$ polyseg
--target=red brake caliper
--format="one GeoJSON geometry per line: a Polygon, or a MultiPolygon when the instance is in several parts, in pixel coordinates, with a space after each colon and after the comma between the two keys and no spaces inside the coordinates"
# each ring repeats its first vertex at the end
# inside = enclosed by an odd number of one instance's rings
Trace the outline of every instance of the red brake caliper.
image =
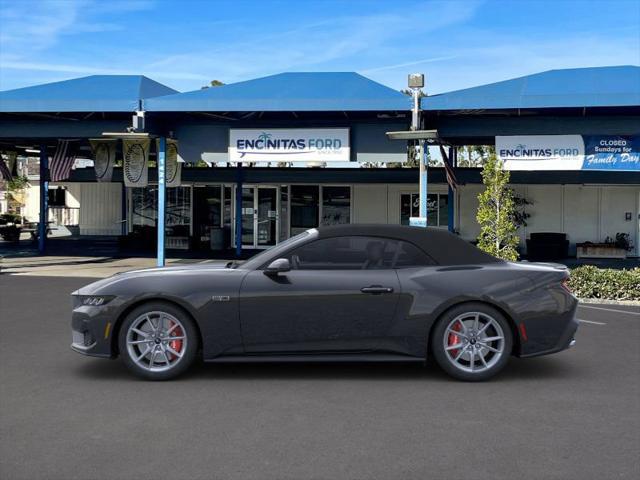
{"type": "MultiPolygon", "coordinates": [[[[180,340],[174,340],[169,343],[169,346],[175,351],[179,353],[181,352],[183,340],[179,339],[180,340]]],[[[185,336],[180,327],[177,327],[171,332],[171,336],[185,336]]],[[[171,320],[169,324],[169,330],[176,324],[171,320]]],[[[170,353],[171,360],[175,359],[177,355],[170,353]]]]}
{"type": "MultiPolygon", "coordinates": [[[[449,333],[448,338],[448,346],[452,346],[458,344],[459,342],[460,337],[456,335],[453,333],[449,333]]],[[[457,321],[451,329],[457,332],[461,331],[460,330],[460,323],[458,322],[457,321]]],[[[458,353],[458,349],[455,349],[451,350],[451,355],[455,357],[458,353]]]]}

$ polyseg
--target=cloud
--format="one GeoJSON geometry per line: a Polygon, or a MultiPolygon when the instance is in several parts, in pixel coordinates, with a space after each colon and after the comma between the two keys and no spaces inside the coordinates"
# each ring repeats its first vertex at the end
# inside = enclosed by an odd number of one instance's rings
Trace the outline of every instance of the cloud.
{"type": "MultiPolygon", "coordinates": [[[[121,68],[96,67],[84,65],[75,65],[48,63],[13,61],[7,61],[2,63],[2,67],[7,69],[67,73],[71,73],[89,75],[141,75],[140,70],[121,68]]],[[[156,77],[162,76],[166,78],[185,80],[195,80],[199,81],[208,80],[208,76],[204,75],[185,72],[174,72],[161,70],[155,71],[151,70],[144,73],[156,77]]]]}
{"type": "Polygon", "coordinates": [[[93,0],[43,0],[38,2],[25,1],[10,3],[2,3],[0,9],[0,21],[2,25],[0,32],[0,58],[7,56],[27,58],[56,45],[63,36],[80,35],[84,33],[104,32],[121,30],[123,26],[119,24],[95,19],[104,17],[109,13],[123,13],[151,8],[153,4],[147,1],[106,1],[102,2],[93,0]]]}
{"type": "Polygon", "coordinates": [[[413,61],[397,64],[389,65],[361,70],[361,73],[366,74],[382,71],[388,70],[392,70],[429,63],[437,62],[455,59],[460,57],[457,55],[447,55],[449,56],[444,56],[428,58],[419,60],[413,61]]]}

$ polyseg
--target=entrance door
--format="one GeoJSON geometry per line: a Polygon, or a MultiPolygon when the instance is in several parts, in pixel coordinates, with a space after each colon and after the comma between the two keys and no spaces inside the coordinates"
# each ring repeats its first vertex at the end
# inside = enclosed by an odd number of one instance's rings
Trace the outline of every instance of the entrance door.
{"type": "Polygon", "coordinates": [[[277,240],[277,219],[278,215],[277,202],[278,198],[277,191],[277,187],[257,187],[257,227],[256,231],[257,235],[256,241],[256,245],[260,247],[266,247],[275,245],[277,240]]]}
{"type": "Polygon", "coordinates": [[[248,186],[242,187],[242,206],[241,210],[242,226],[242,243],[244,248],[265,248],[277,244],[278,232],[278,216],[279,204],[278,187],[248,186]]]}

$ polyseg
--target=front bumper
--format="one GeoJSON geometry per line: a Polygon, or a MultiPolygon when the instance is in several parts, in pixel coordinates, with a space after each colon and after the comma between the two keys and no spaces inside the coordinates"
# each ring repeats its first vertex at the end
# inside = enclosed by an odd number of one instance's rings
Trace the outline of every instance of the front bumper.
{"type": "Polygon", "coordinates": [[[86,355],[107,358],[113,358],[115,355],[112,339],[114,323],[110,314],[108,306],[101,307],[85,306],[79,306],[73,309],[71,325],[72,337],[71,349],[79,353],[86,355]]]}

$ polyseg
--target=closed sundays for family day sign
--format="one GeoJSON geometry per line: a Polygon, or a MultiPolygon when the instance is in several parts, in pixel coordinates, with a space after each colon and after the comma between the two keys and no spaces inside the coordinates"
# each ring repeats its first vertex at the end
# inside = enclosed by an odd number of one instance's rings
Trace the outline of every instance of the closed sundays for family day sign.
{"type": "Polygon", "coordinates": [[[496,152],[499,158],[504,161],[505,170],[607,170],[640,171],[640,136],[615,136],[607,135],[603,136],[559,135],[542,135],[538,136],[496,136],[496,152]]]}
{"type": "Polygon", "coordinates": [[[349,128],[322,128],[320,129],[230,129],[229,154],[229,162],[267,162],[271,161],[282,162],[299,162],[320,161],[324,162],[343,161],[350,161],[349,128]]]}

